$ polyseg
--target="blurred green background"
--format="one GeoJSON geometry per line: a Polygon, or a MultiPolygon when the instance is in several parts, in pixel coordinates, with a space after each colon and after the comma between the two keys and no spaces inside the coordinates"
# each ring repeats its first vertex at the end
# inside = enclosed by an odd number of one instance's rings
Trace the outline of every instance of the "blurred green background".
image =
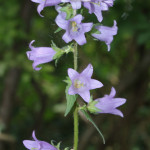
{"type": "MultiPolygon", "coordinates": [[[[51,39],[60,47],[64,46],[65,44],[61,37],[65,31],[54,34],[57,27],[54,20],[58,14],[53,7],[46,7],[42,13],[45,17],[41,18],[36,11],[37,5],[29,0],[9,0],[0,2],[0,83],[0,150],[25,150],[21,140],[31,139],[32,130],[36,131],[37,138],[47,141],[54,140],[57,142],[62,141],[62,148],[69,146],[72,147],[73,141],[73,120],[71,114],[64,118],[64,112],[66,107],[65,90],[66,85],[63,81],[67,75],[67,67],[73,67],[72,54],[65,55],[59,61],[56,67],[54,62],[49,63],[42,65],[42,69],[38,72],[34,71],[32,67],[32,62],[27,59],[26,53],[29,49],[28,45],[31,40],[35,40],[34,46],[51,46],[51,39]]],[[[123,106],[119,108],[124,114],[124,118],[108,114],[101,114],[93,117],[96,123],[103,133],[107,143],[104,145],[96,130],[85,119],[81,114],[80,119],[80,133],[79,150],[150,150],[150,0],[115,0],[115,5],[107,12],[103,12],[104,19],[102,23],[107,26],[112,26],[114,18],[117,21],[119,30],[111,45],[111,51],[107,53],[107,48],[104,42],[95,41],[90,35],[86,34],[88,43],[79,48],[79,71],[83,70],[90,62],[94,67],[94,72],[93,77],[103,83],[105,87],[91,91],[95,99],[109,93],[112,86],[116,88],[118,97],[123,97],[127,99],[127,103],[123,106]]],[[[84,9],[85,22],[97,22],[96,16],[87,14],[87,9],[84,9]]]]}

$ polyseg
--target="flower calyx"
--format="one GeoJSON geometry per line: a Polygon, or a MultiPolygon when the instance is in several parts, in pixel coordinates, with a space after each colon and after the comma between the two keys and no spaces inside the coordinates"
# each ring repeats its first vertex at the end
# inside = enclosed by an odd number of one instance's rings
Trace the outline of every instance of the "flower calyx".
{"type": "Polygon", "coordinates": [[[102,111],[95,106],[98,102],[99,101],[93,101],[93,97],[91,95],[90,100],[90,101],[87,106],[87,110],[91,113],[95,114],[99,114],[97,113],[102,111]]]}

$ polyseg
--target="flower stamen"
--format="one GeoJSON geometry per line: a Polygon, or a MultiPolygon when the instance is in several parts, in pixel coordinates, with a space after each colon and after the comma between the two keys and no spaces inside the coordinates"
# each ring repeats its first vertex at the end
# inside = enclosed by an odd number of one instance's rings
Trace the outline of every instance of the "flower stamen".
{"type": "Polygon", "coordinates": [[[83,82],[82,84],[80,80],[75,80],[74,83],[74,87],[78,89],[82,87],[84,87],[84,86],[83,82]]]}

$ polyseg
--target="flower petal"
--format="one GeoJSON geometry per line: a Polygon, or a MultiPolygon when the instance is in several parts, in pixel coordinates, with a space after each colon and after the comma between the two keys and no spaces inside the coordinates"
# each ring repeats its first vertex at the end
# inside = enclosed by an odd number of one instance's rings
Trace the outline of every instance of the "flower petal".
{"type": "Polygon", "coordinates": [[[114,96],[115,98],[116,92],[116,91],[114,87],[113,88],[112,86],[111,91],[109,96],[113,98],[114,96]]]}
{"type": "Polygon", "coordinates": [[[82,32],[79,36],[75,36],[74,39],[79,45],[84,45],[86,43],[86,39],[84,34],[82,32]]]}
{"type": "Polygon", "coordinates": [[[70,95],[74,95],[78,93],[76,91],[73,86],[74,85],[71,85],[68,90],[68,94],[70,95]]]}
{"type": "Polygon", "coordinates": [[[115,109],[109,112],[110,114],[119,115],[119,116],[124,117],[123,113],[119,110],[117,109],[115,109]]]}
{"type": "Polygon", "coordinates": [[[44,141],[40,141],[40,144],[42,149],[40,150],[58,150],[56,148],[47,142],[44,141]]]}
{"type": "Polygon", "coordinates": [[[69,2],[71,3],[73,9],[80,9],[81,7],[81,1],[73,1],[69,2]]]}
{"type": "Polygon", "coordinates": [[[100,88],[104,85],[99,81],[94,79],[90,79],[89,82],[90,80],[89,87],[90,85],[89,89],[93,89],[100,88]]]}
{"type": "Polygon", "coordinates": [[[80,24],[83,19],[83,16],[79,14],[74,17],[75,18],[70,19],[70,21],[74,21],[78,24],[80,24]]]}
{"type": "Polygon", "coordinates": [[[58,4],[62,1],[60,0],[46,0],[45,6],[53,6],[58,4]]]}
{"type": "Polygon", "coordinates": [[[68,31],[66,31],[62,38],[66,43],[70,43],[68,42],[72,41],[72,39],[68,31]]]}
{"type": "Polygon", "coordinates": [[[23,143],[26,148],[30,150],[31,149],[33,148],[38,149],[40,148],[40,146],[38,142],[39,141],[26,140],[24,140],[23,143]]]}
{"type": "Polygon", "coordinates": [[[99,22],[101,22],[103,19],[101,8],[102,7],[96,4],[94,4],[94,9],[95,7],[94,13],[96,16],[99,22]]]}
{"type": "Polygon", "coordinates": [[[91,78],[93,73],[93,67],[90,63],[82,72],[81,75],[91,78]]]}
{"type": "Polygon", "coordinates": [[[68,71],[68,75],[71,80],[75,80],[73,79],[79,75],[79,73],[77,71],[71,68],[69,68],[68,71]]]}
{"type": "Polygon", "coordinates": [[[84,32],[88,32],[92,29],[93,25],[93,23],[83,23],[82,25],[84,32]]]}
{"type": "Polygon", "coordinates": [[[37,3],[41,3],[43,1],[41,0],[30,0],[33,2],[37,3]]]}
{"type": "Polygon", "coordinates": [[[38,5],[37,10],[38,12],[41,17],[45,17],[42,15],[41,16],[41,12],[44,8],[44,4],[45,5],[44,1],[38,5]]]}
{"type": "Polygon", "coordinates": [[[68,29],[69,22],[63,18],[61,14],[60,14],[56,17],[55,21],[58,26],[63,29],[68,29]]]}
{"type": "Polygon", "coordinates": [[[70,2],[70,0],[61,0],[61,2],[70,2]]]}
{"type": "Polygon", "coordinates": [[[113,100],[112,100],[114,108],[118,107],[122,105],[126,102],[126,99],[122,98],[113,98],[113,100]]]}
{"type": "Polygon", "coordinates": [[[32,134],[33,139],[36,141],[38,141],[38,140],[35,135],[35,131],[33,131],[32,134]]]}
{"type": "Polygon", "coordinates": [[[88,103],[90,100],[90,94],[89,90],[87,90],[77,93],[82,97],[84,101],[88,103]]]}

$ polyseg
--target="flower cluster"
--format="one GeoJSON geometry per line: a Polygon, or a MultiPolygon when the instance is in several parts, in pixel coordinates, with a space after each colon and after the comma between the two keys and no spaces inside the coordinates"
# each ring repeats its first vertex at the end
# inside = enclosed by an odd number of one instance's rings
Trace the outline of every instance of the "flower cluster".
{"type": "MultiPolygon", "coordinates": [[[[66,30],[62,37],[66,44],[72,41],[72,43],[64,47],[60,48],[57,47],[53,41],[51,47],[36,47],[32,46],[34,40],[30,41],[29,47],[31,51],[27,51],[27,55],[28,59],[33,61],[33,69],[38,71],[42,68],[37,65],[50,62],[54,60],[57,62],[60,57],[64,54],[71,52],[75,53],[74,54],[74,62],[76,62],[77,56],[77,44],[82,45],[87,44],[86,35],[89,31],[92,37],[104,42],[107,46],[108,51],[110,51],[111,44],[113,40],[113,36],[117,34],[118,29],[116,21],[114,19],[114,25],[111,27],[104,26],[100,23],[103,21],[103,17],[102,12],[104,11],[108,11],[110,6],[111,8],[114,4],[114,0],[30,0],[33,2],[38,3],[37,11],[42,18],[41,12],[44,8],[50,6],[54,6],[58,14],[55,21],[59,28],[54,32],[56,33],[62,30],[66,30]],[[84,18],[83,14],[78,14],[79,10],[82,6],[89,10],[89,14],[94,13],[96,16],[99,23],[95,24],[92,22],[83,22],[84,18]]],[[[85,117],[88,114],[87,111],[91,113],[97,114],[104,113],[108,113],[116,115],[123,117],[123,113],[116,108],[126,103],[126,99],[122,98],[114,98],[116,93],[115,89],[112,87],[110,95],[105,95],[104,97],[93,100],[89,90],[100,88],[104,85],[99,81],[92,78],[93,71],[93,67],[90,63],[80,74],[75,69],[69,68],[68,73],[69,78],[66,81],[68,85],[66,89],[66,95],[68,108],[67,111],[72,109],[75,101],[76,101],[76,95],[78,95],[85,101],[85,105],[81,106],[81,107],[77,105],[76,107],[85,113],[85,117]]],[[[28,140],[24,140],[23,143],[26,148],[30,150],[60,150],[59,146],[54,146],[46,142],[37,140],[34,130],[32,136],[35,141],[28,140]]],[[[100,134],[101,134],[96,126],[88,116],[87,118],[92,122],[100,134]]],[[[68,150],[68,148],[63,149],[68,150]]],[[[77,125],[78,128],[78,122],[77,125]]]]}

